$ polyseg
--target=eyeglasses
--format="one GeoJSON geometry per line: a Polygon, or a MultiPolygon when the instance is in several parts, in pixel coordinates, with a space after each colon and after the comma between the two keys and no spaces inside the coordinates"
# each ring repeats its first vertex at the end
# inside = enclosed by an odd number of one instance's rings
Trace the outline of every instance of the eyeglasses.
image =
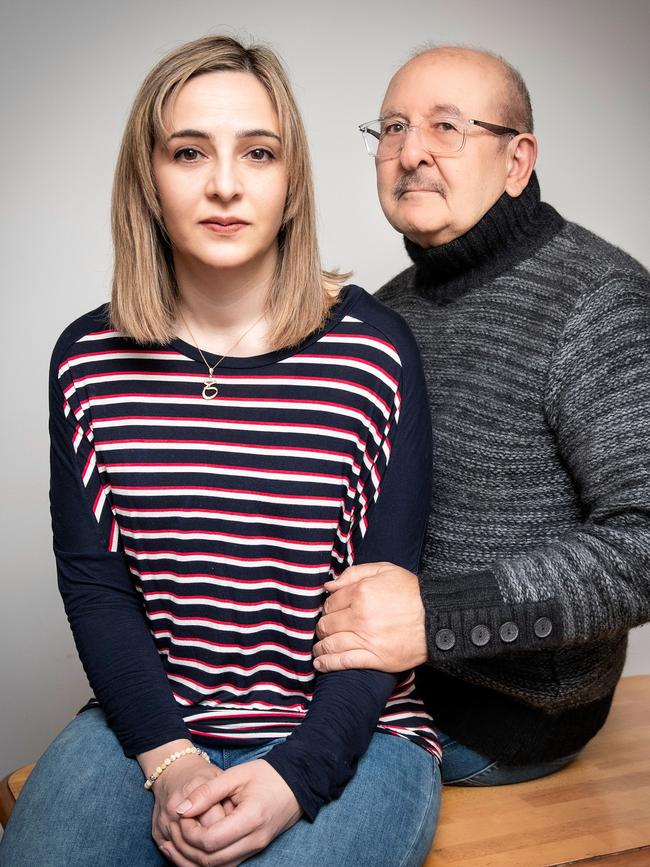
{"type": "Polygon", "coordinates": [[[412,130],[417,131],[422,147],[433,156],[443,156],[456,154],[464,148],[468,130],[471,126],[483,128],[497,135],[508,135],[515,136],[521,134],[515,129],[506,127],[474,119],[465,120],[461,118],[435,115],[421,125],[411,125],[405,119],[398,117],[391,117],[360,124],[359,129],[363,136],[367,151],[370,156],[380,160],[393,158],[399,154],[405,143],[408,132],[412,130]]]}

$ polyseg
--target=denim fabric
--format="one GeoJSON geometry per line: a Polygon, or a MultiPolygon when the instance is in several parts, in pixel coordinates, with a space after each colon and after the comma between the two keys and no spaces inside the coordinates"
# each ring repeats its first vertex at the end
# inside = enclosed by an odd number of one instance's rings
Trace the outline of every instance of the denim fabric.
{"type": "Polygon", "coordinates": [[[579,753],[575,753],[547,762],[524,765],[505,765],[495,761],[463,745],[438,730],[439,741],[443,749],[442,774],[443,784],[449,785],[473,787],[506,785],[534,779],[545,776],[561,769],[571,762],[579,753]]]}
{"type": "MultiPolygon", "coordinates": [[[[151,867],[170,864],[158,850],[150,835],[153,795],[143,789],[143,775],[136,761],[125,757],[101,710],[94,708],[75,718],[49,747],[30,776],[17,803],[0,846],[0,866],[7,867],[151,867]]],[[[376,733],[354,776],[341,797],[322,808],[313,825],[302,819],[261,853],[245,862],[256,867],[409,867],[421,866],[431,845],[437,822],[441,787],[438,765],[431,755],[405,739],[376,733]]],[[[223,768],[264,756],[272,744],[243,749],[207,749],[213,762],[223,768]]]]}

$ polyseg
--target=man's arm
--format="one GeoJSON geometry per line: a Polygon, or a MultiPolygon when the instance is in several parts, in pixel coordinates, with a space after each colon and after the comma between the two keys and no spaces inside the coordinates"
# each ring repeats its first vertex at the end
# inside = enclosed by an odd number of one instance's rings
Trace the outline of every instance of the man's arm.
{"type": "Polygon", "coordinates": [[[490,568],[444,577],[423,573],[419,599],[413,575],[394,568],[349,571],[337,585],[335,596],[341,594],[340,604],[328,606],[328,615],[319,625],[322,670],[331,670],[351,664],[360,667],[380,655],[387,671],[419,659],[421,642],[405,628],[386,627],[391,610],[399,603],[406,612],[404,625],[419,617],[426,627],[428,661],[491,657],[506,652],[577,645],[623,633],[650,618],[650,283],[644,277],[618,272],[578,302],[558,344],[549,372],[545,412],[582,505],[583,519],[576,528],[543,547],[522,556],[495,561],[490,568]]]}

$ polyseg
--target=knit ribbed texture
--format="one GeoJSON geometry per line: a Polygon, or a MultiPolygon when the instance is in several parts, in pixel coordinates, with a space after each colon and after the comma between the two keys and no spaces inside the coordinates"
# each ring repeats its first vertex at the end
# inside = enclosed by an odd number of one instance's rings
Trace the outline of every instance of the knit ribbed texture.
{"type": "Polygon", "coordinates": [[[571,752],[585,743],[603,723],[624,661],[627,631],[650,618],[650,282],[647,272],[633,259],[577,225],[566,222],[540,199],[535,176],[519,199],[504,195],[472,231],[445,246],[424,250],[406,241],[415,264],[380,290],[378,298],[404,315],[419,342],[428,382],[434,437],[433,503],[423,561],[422,589],[427,615],[430,662],[419,674],[420,692],[430,698],[434,719],[444,732],[493,757],[508,762],[545,760],[571,752]]]}

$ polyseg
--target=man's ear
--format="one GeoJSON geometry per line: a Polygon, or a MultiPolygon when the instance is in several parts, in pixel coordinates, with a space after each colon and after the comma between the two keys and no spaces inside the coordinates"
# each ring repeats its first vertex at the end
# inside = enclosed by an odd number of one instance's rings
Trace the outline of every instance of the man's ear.
{"type": "Polygon", "coordinates": [[[506,180],[505,191],[512,197],[518,197],[526,187],[535,165],[537,156],[537,141],[534,135],[530,133],[522,133],[514,138],[508,145],[508,174],[506,180]]]}

